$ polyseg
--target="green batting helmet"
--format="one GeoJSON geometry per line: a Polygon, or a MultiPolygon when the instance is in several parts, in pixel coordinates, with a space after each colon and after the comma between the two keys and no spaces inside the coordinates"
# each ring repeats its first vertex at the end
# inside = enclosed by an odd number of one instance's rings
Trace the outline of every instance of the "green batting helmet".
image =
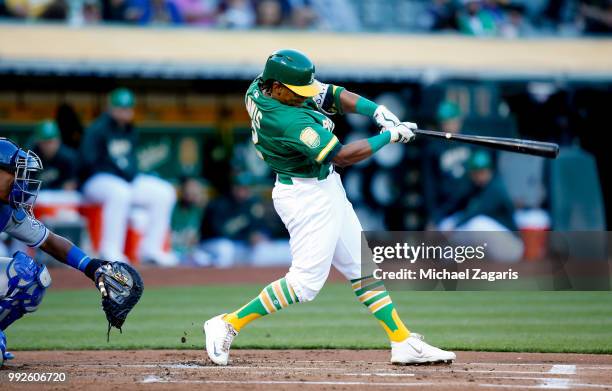
{"type": "Polygon", "coordinates": [[[296,50],[290,49],[283,49],[275,52],[268,57],[263,73],[262,77],[264,81],[271,80],[275,80],[281,83],[298,95],[308,97],[312,97],[319,93],[320,89],[320,84],[314,79],[315,71],[315,67],[311,60],[304,54],[296,50]]]}
{"type": "Polygon", "coordinates": [[[112,91],[109,96],[109,101],[111,106],[114,107],[126,108],[130,108],[134,107],[135,103],[135,98],[133,93],[129,89],[125,88],[119,88],[112,91]]]}

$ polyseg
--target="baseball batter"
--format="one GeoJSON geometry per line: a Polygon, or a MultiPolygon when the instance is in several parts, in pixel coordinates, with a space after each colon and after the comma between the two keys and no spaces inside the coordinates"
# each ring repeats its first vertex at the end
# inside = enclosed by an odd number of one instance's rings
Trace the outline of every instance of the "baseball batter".
{"type": "MultiPolygon", "coordinates": [[[[111,326],[121,327],[128,313],[138,301],[142,292],[142,281],[137,272],[128,265],[89,257],[84,251],[66,239],[52,232],[33,216],[32,211],[41,183],[37,178],[43,168],[39,157],[31,151],[24,150],[7,138],[0,137],[0,231],[34,248],[39,248],[64,263],[80,271],[94,282],[103,295],[102,305],[109,323],[109,333],[111,326]]],[[[51,277],[45,265],[39,264],[24,252],[18,251],[10,259],[1,259],[8,262],[4,271],[0,262],[0,367],[6,359],[12,359],[13,355],[7,352],[7,343],[4,331],[14,322],[27,313],[35,312],[42,300],[46,290],[51,285],[51,277]]]]}
{"type": "Polygon", "coordinates": [[[245,98],[246,107],[251,119],[252,139],[258,154],[278,174],[272,195],[275,208],[289,232],[292,257],[292,264],[286,276],[266,286],[258,296],[236,311],[214,317],[204,323],[207,353],[211,360],[218,365],[227,365],[231,343],[237,334],[253,320],[280,310],[293,304],[313,300],[324,284],[333,265],[350,281],[355,294],[380,322],[391,342],[391,363],[410,364],[436,362],[450,362],[455,359],[455,354],[429,345],[417,334],[410,332],[403,323],[382,281],[361,275],[361,225],[344,191],[340,177],[334,170],[334,166],[348,166],[368,158],[389,143],[406,143],[414,138],[415,123],[402,122],[385,107],[348,91],[342,87],[320,83],[315,78],[315,68],[312,62],[299,51],[286,49],[278,51],[269,56],[262,74],[255,79],[248,89],[245,98]],[[382,130],[378,135],[343,145],[333,133],[334,125],[329,114],[357,113],[373,118],[382,130]]]}

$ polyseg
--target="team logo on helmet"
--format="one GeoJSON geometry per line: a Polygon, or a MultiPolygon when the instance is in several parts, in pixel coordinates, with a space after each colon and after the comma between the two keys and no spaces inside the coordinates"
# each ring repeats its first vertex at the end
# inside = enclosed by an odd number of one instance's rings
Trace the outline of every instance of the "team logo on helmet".
{"type": "Polygon", "coordinates": [[[318,133],[312,128],[310,127],[306,127],[301,131],[300,136],[300,140],[305,144],[311,148],[316,148],[320,146],[320,137],[318,133]]]}

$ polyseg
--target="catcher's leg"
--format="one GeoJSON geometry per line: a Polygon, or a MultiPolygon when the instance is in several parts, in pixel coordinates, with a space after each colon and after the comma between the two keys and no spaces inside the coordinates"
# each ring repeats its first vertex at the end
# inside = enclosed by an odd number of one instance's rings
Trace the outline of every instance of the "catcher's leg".
{"type": "Polygon", "coordinates": [[[4,360],[12,359],[14,357],[11,352],[7,352],[6,342],[6,338],[5,335],[1,329],[0,332],[0,368],[1,368],[4,362],[4,360]]]}
{"type": "MultiPolygon", "coordinates": [[[[46,266],[37,264],[33,259],[22,252],[18,251],[8,263],[0,281],[0,331],[4,331],[14,322],[20,318],[26,313],[33,312],[37,309],[43,298],[45,292],[51,283],[51,278],[46,266]]],[[[0,338],[0,347],[2,351],[2,360],[12,358],[12,355],[6,351],[6,338],[3,332],[0,338]]]]}

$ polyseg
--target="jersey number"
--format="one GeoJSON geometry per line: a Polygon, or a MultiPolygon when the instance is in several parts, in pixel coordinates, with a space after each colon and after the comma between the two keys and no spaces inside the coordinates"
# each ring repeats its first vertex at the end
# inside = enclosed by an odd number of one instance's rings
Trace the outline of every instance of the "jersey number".
{"type": "Polygon", "coordinates": [[[248,113],[251,119],[252,139],[253,143],[256,144],[258,143],[258,132],[260,128],[261,124],[262,113],[258,109],[255,103],[251,97],[247,97],[246,105],[248,113]]]}

